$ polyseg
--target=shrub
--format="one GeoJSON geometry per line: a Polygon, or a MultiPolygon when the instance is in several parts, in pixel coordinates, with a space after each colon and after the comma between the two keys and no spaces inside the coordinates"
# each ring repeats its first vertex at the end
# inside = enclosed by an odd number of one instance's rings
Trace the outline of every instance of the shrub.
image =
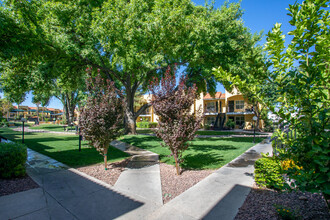
{"type": "Polygon", "coordinates": [[[284,179],[282,175],[281,174],[281,165],[277,158],[265,156],[262,158],[258,159],[255,163],[255,182],[260,186],[274,189],[279,190],[283,189],[284,185],[284,179]]]}
{"type": "Polygon", "coordinates": [[[149,122],[144,121],[140,122],[137,122],[136,124],[137,128],[156,128],[158,124],[157,122],[149,122]]]}
{"type": "Polygon", "coordinates": [[[233,129],[235,126],[235,122],[233,120],[229,119],[226,123],[226,127],[231,128],[229,129],[233,129]]]}
{"type": "Polygon", "coordinates": [[[51,120],[49,118],[45,118],[45,122],[49,122],[51,120]]]}
{"type": "Polygon", "coordinates": [[[6,119],[4,118],[3,117],[0,121],[0,127],[8,127],[9,125],[6,119]]]}
{"type": "Polygon", "coordinates": [[[25,145],[17,143],[0,143],[0,177],[4,178],[8,178],[24,176],[26,173],[25,167],[25,163],[27,158],[27,149],[25,145]]]}
{"type": "Polygon", "coordinates": [[[204,127],[205,130],[210,130],[211,126],[209,124],[205,124],[204,127]]]}
{"type": "Polygon", "coordinates": [[[149,124],[149,128],[156,128],[158,124],[157,122],[150,122],[149,124]]]}
{"type": "Polygon", "coordinates": [[[137,122],[136,124],[137,128],[149,128],[149,122],[137,122]]]}

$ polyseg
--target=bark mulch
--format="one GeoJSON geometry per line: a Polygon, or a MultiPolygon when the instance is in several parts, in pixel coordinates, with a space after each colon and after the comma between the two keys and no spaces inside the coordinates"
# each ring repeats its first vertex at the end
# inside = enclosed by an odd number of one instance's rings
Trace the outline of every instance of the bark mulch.
{"type": "Polygon", "coordinates": [[[259,220],[269,219],[273,220],[282,219],[293,219],[316,220],[330,220],[330,214],[326,204],[325,200],[321,195],[317,193],[299,192],[278,192],[273,190],[254,187],[251,191],[244,203],[242,207],[240,208],[235,220],[244,220],[248,219],[259,220]],[[277,208],[281,208],[281,210],[289,210],[289,214],[291,218],[281,218],[277,212],[277,208]]]}
{"type": "Polygon", "coordinates": [[[3,196],[12,194],[28,190],[32,189],[37,188],[40,186],[34,182],[27,174],[25,177],[16,178],[10,179],[0,179],[0,196],[3,196]]]}
{"type": "Polygon", "coordinates": [[[127,159],[122,161],[108,164],[108,170],[105,170],[104,165],[103,163],[94,165],[77,168],[76,169],[86,174],[102,181],[113,186],[114,186],[120,175],[125,169],[130,160],[131,159],[127,159]]]}
{"type": "Polygon", "coordinates": [[[169,165],[164,163],[160,163],[160,171],[161,181],[163,200],[164,204],[168,202],[188,189],[196,184],[203,179],[215,171],[213,170],[181,170],[181,175],[176,175],[176,170],[175,166],[169,165]]]}

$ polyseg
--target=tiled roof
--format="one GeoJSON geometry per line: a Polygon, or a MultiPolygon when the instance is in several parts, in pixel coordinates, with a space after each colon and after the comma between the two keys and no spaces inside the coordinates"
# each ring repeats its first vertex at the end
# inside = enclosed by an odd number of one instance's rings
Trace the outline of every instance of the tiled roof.
{"type": "Polygon", "coordinates": [[[203,99],[205,100],[206,99],[224,99],[225,97],[225,93],[220,92],[216,92],[215,96],[213,97],[208,93],[205,95],[203,99]]]}

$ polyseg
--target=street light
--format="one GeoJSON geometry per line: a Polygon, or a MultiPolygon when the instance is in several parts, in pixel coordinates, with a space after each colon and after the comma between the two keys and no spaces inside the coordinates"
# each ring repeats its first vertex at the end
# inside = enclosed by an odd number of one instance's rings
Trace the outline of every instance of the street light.
{"type": "Polygon", "coordinates": [[[256,126],[257,116],[255,116],[252,118],[254,122],[254,134],[253,143],[255,143],[255,136],[256,126]]]}
{"type": "Polygon", "coordinates": [[[24,124],[26,121],[27,120],[23,117],[21,118],[22,124],[22,143],[24,143],[24,124]]]}

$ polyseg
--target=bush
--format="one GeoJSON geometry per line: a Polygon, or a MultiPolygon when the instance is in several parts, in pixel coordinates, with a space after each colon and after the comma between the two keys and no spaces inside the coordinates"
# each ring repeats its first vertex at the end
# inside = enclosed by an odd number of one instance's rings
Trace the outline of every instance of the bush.
{"type": "Polygon", "coordinates": [[[5,118],[2,118],[0,121],[0,127],[8,127],[9,125],[9,124],[5,118]]]}
{"type": "Polygon", "coordinates": [[[17,143],[0,143],[0,177],[4,178],[8,178],[24,176],[26,173],[25,167],[25,163],[27,158],[27,149],[25,145],[17,143]]]}
{"type": "Polygon", "coordinates": [[[209,124],[205,124],[204,127],[205,130],[210,130],[211,126],[209,124]]]}
{"type": "Polygon", "coordinates": [[[156,128],[158,124],[157,122],[148,122],[142,121],[144,122],[137,122],[136,124],[137,128],[156,128]]]}
{"type": "Polygon", "coordinates": [[[235,122],[233,120],[229,119],[226,123],[226,127],[231,128],[229,129],[233,129],[235,126],[235,122]]]}
{"type": "Polygon", "coordinates": [[[149,122],[149,128],[156,128],[158,124],[157,122],[149,122]]]}
{"type": "Polygon", "coordinates": [[[137,122],[136,124],[137,128],[148,128],[149,126],[149,122],[137,122]]]}
{"type": "Polygon", "coordinates": [[[49,122],[51,120],[49,118],[45,118],[45,122],[49,122]]]}
{"type": "Polygon", "coordinates": [[[265,156],[262,158],[258,159],[255,163],[255,182],[260,186],[274,189],[279,190],[283,189],[284,185],[284,179],[282,175],[281,174],[281,165],[277,158],[265,156]]]}

